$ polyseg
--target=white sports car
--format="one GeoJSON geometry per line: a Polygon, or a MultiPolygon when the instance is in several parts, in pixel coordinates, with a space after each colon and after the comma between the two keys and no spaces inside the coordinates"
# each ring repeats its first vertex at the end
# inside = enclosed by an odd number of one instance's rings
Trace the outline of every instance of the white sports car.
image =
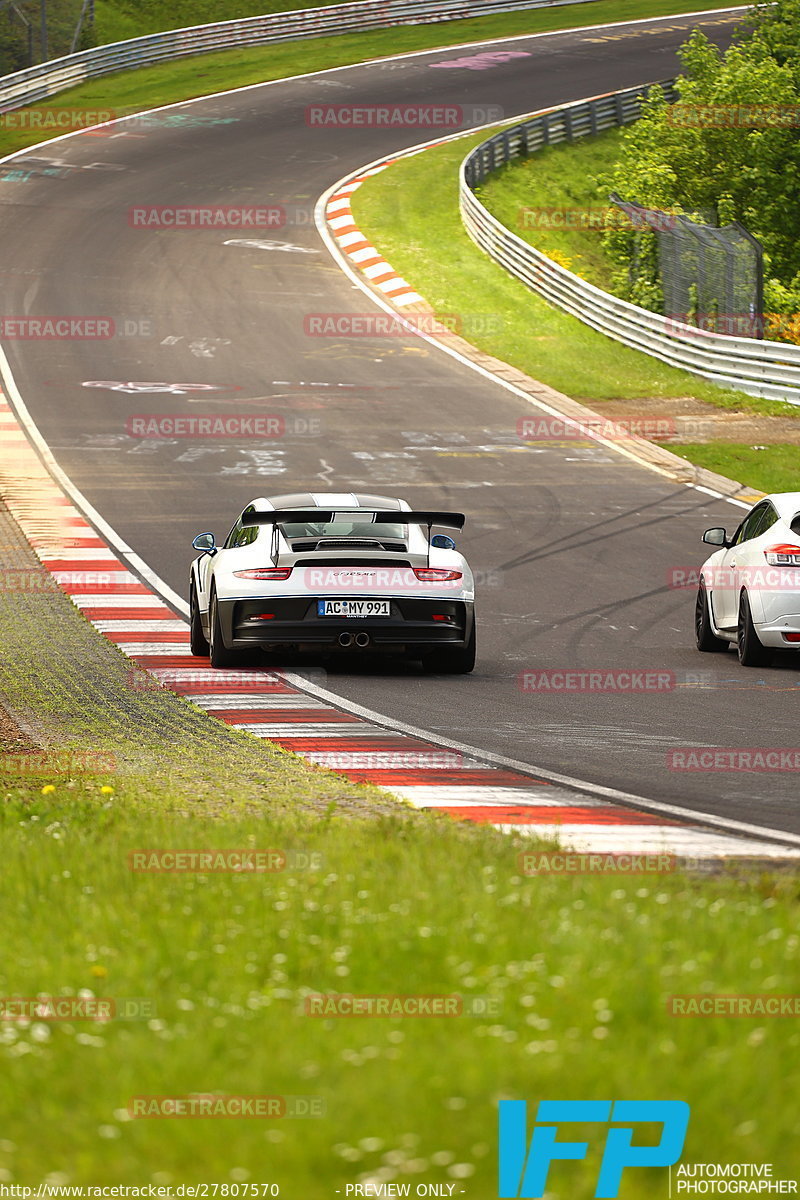
{"type": "Polygon", "coordinates": [[[700,651],[723,651],[733,642],[737,643],[739,662],[748,667],[768,665],[773,650],[800,650],[800,491],[767,495],[753,507],[730,538],[721,526],[704,531],[703,541],[719,548],[704,562],[700,575],[695,614],[696,645],[700,651]]]}
{"type": "Polygon", "coordinates": [[[476,644],[473,575],[451,536],[431,533],[433,527],[461,530],[466,518],[460,513],[412,510],[404,500],[364,494],[308,493],[255,499],[245,508],[220,548],[211,533],[198,534],[192,546],[202,553],[190,566],[191,651],[198,656],[210,655],[212,667],[241,666],[253,651],[392,652],[421,660],[425,668],[434,673],[468,673],[474,668],[476,644]]]}

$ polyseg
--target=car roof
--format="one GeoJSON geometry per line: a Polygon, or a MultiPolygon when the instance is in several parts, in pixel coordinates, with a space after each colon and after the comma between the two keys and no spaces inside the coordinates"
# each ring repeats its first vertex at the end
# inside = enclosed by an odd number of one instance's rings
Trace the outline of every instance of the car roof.
{"type": "Polygon", "coordinates": [[[257,511],[265,511],[285,509],[299,510],[316,508],[341,510],[356,509],[398,511],[410,509],[410,505],[401,499],[363,493],[332,492],[297,493],[257,498],[251,502],[257,511]]]}

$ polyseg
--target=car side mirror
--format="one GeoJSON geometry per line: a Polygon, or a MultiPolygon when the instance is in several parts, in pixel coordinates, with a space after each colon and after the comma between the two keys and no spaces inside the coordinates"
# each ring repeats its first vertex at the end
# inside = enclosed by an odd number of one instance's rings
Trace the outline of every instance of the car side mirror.
{"type": "Polygon", "coordinates": [[[702,541],[711,545],[722,547],[726,547],[729,545],[725,528],[721,527],[714,527],[705,531],[702,537],[702,541]]]}
{"type": "Polygon", "coordinates": [[[216,550],[216,546],[214,534],[210,532],[204,532],[196,536],[193,540],[192,545],[194,549],[203,553],[215,554],[216,550]]]}
{"type": "Polygon", "coordinates": [[[456,550],[456,545],[455,540],[446,535],[440,534],[435,534],[431,540],[431,544],[433,547],[450,550],[456,550]]]}

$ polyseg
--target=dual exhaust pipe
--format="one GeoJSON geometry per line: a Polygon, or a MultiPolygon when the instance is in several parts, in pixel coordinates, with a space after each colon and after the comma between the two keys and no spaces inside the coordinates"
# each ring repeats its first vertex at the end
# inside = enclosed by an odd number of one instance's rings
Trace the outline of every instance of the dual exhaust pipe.
{"type": "Polygon", "coordinates": [[[348,632],[344,632],[339,635],[338,641],[340,646],[344,648],[349,648],[355,645],[358,649],[363,649],[369,646],[370,642],[370,636],[365,632],[360,632],[354,635],[348,632]]]}

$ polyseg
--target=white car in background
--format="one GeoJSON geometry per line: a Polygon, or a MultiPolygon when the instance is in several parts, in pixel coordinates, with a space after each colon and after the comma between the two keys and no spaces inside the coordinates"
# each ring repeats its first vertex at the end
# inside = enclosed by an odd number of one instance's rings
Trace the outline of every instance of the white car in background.
{"type": "Polygon", "coordinates": [[[192,543],[201,556],[192,563],[190,575],[191,651],[198,656],[210,655],[212,667],[242,666],[259,648],[274,655],[288,650],[344,653],[371,652],[398,654],[421,661],[428,672],[465,674],[474,668],[476,645],[473,574],[449,535],[432,534],[432,528],[462,529],[464,514],[438,511],[414,511],[401,499],[353,493],[305,493],[255,499],[246,506],[220,548],[211,533],[199,534],[192,543]]]}
{"type": "Polygon", "coordinates": [[[708,528],[703,535],[703,541],[718,548],[701,567],[695,614],[696,648],[705,652],[726,650],[731,643],[737,643],[739,662],[748,667],[767,666],[774,650],[800,650],[800,491],[767,495],[753,507],[730,538],[723,527],[708,528]]]}

